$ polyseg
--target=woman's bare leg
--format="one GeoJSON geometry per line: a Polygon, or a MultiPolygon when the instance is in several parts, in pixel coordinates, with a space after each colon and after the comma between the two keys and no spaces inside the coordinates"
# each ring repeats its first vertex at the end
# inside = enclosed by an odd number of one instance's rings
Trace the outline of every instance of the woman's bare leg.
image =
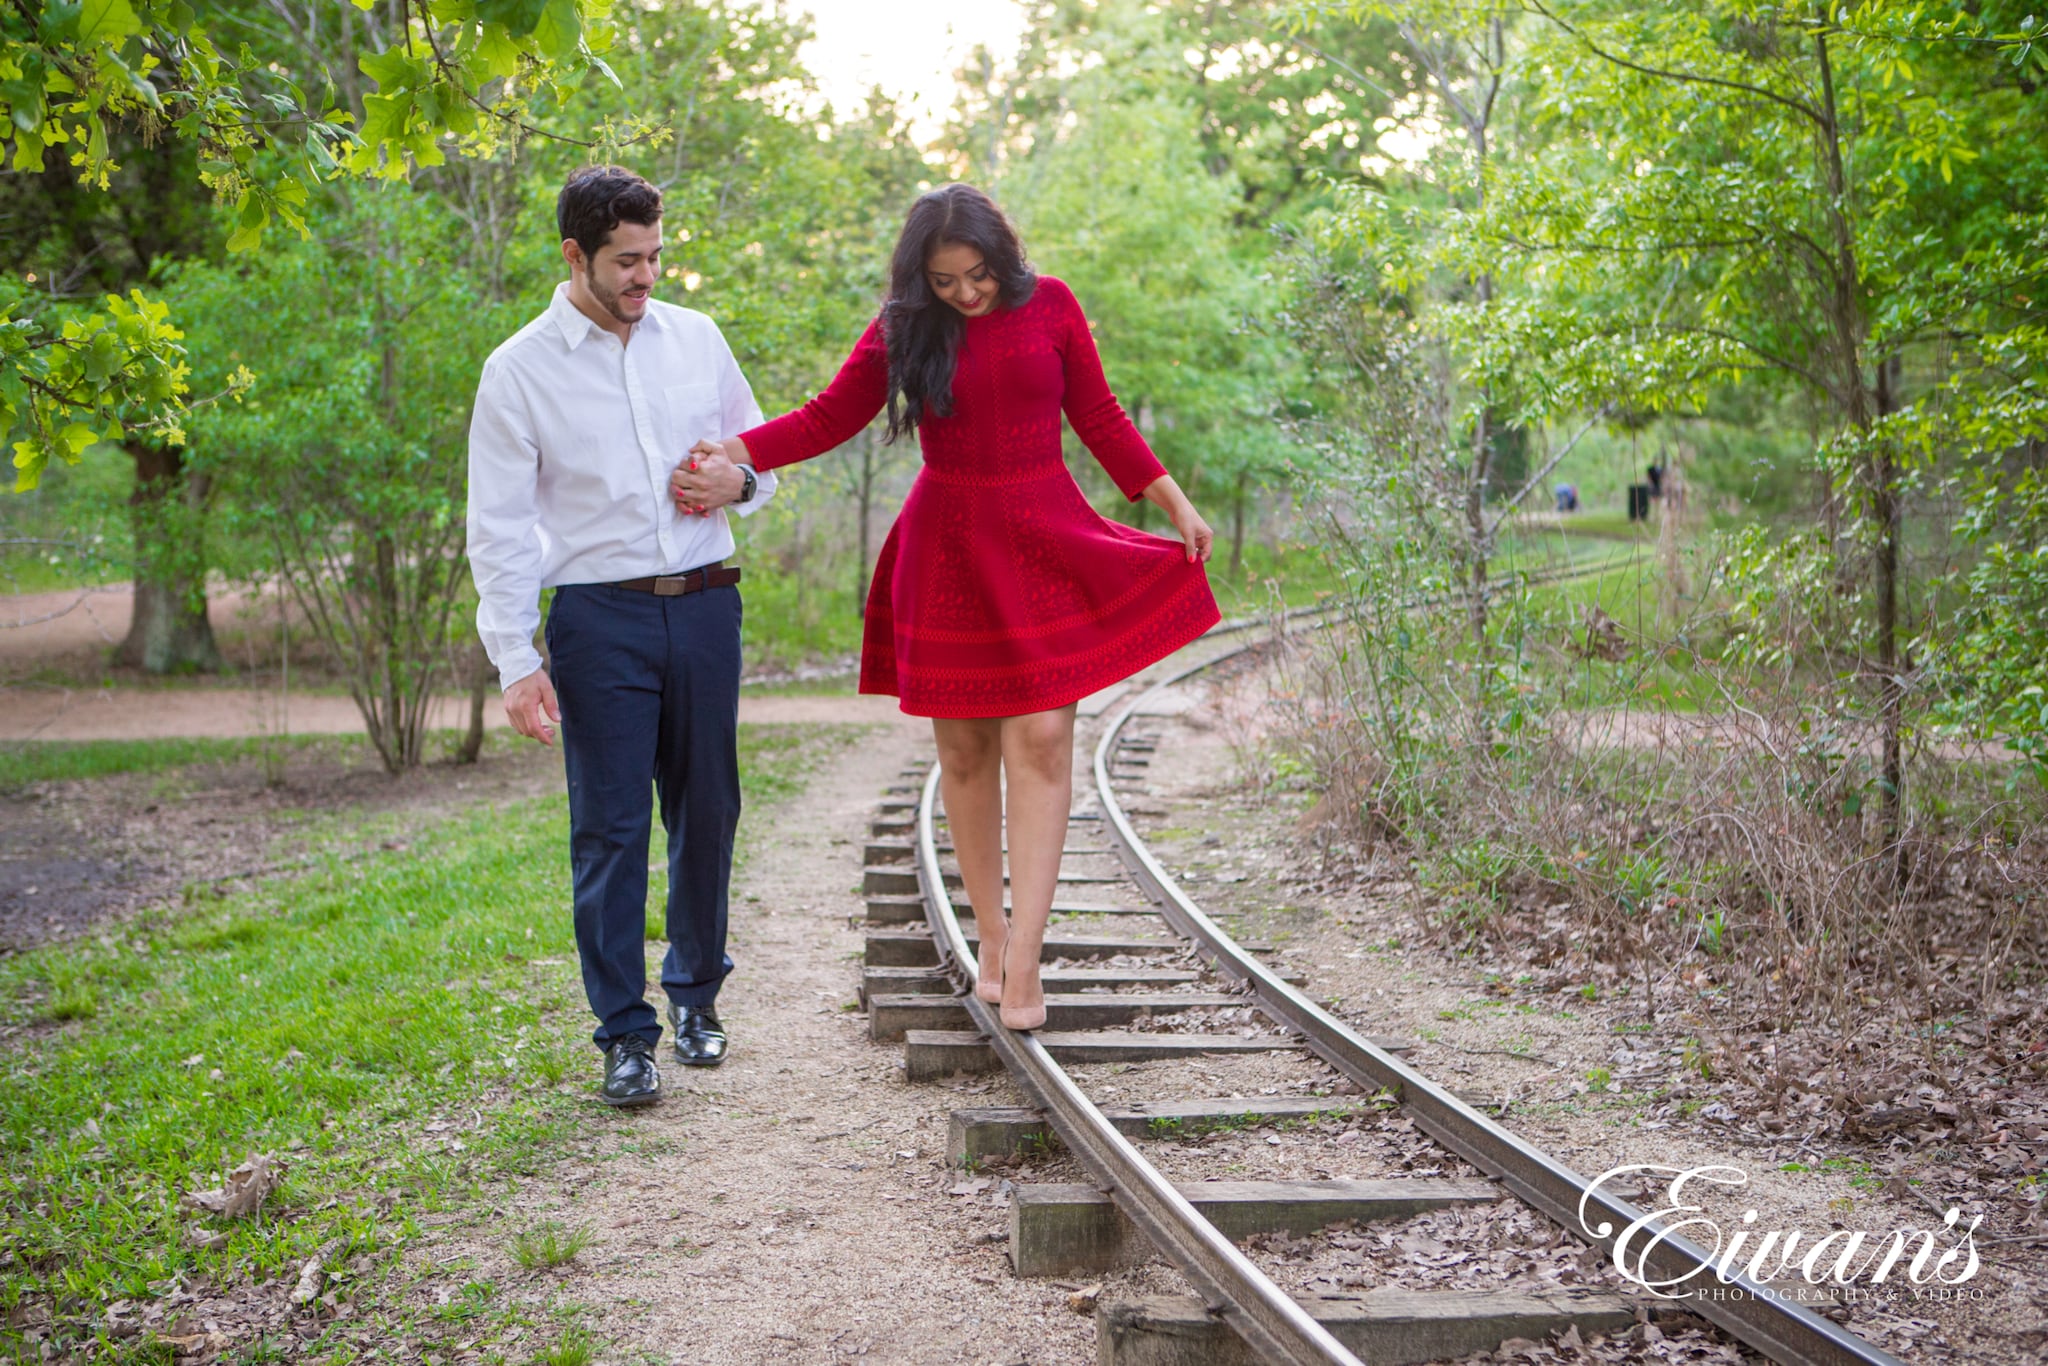
{"type": "Polygon", "coordinates": [[[1006,1026],[1015,1029],[1037,1028],[1045,1020],[1039,968],[1043,940],[1058,881],[1071,804],[1075,707],[1070,705],[1059,709],[1001,719],[1001,750],[1007,796],[1006,819],[1009,847],[1011,907],[1010,946],[1003,982],[1001,1015],[1006,1026]]]}
{"type": "Polygon", "coordinates": [[[941,790],[956,856],[979,934],[977,993],[986,1001],[1000,1001],[1003,954],[1009,932],[1003,909],[1002,795],[1000,780],[1002,755],[1001,718],[933,718],[933,729],[941,766],[941,790]]]}

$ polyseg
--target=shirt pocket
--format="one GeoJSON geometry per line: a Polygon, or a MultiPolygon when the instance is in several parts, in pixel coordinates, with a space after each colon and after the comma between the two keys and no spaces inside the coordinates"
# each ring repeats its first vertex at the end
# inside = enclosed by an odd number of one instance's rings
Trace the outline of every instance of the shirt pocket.
{"type": "Polygon", "coordinates": [[[719,440],[722,436],[722,409],[719,386],[714,382],[668,385],[665,395],[672,431],[681,444],[680,450],[686,453],[697,440],[719,440]]]}

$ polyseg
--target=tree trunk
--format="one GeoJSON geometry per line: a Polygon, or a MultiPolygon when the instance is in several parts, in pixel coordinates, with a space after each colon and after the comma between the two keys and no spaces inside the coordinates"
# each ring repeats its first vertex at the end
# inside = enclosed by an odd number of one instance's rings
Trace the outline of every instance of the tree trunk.
{"type": "MultiPolygon", "coordinates": [[[[1490,404],[1483,401],[1479,404],[1472,440],[1472,461],[1464,499],[1469,579],[1468,621],[1474,647],[1483,665],[1488,619],[1488,578],[1489,542],[1484,507],[1485,496],[1492,476],[1493,435],[1490,404]]],[[[1477,279],[1476,292],[1483,309],[1490,301],[1493,293],[1490,273],[1477,279]]],[[[1486,685],[1482,668],[1478,684],[1481,693],[1486,685]]]]}
{"type": "Polygon", "coordinates": [[[187,477],[180,449],[132,441],[123,444],[136,465],[136,485],[130,501],[134,556],[134,603],[130,631],[115,653],[115,663],[154,674],[219,671],[222,663],[208,615],[204,581],[205,563],[198,522],[205,495],[204,482],[187,477]]]}
{"type": "Polygon", "coordinates": [[[1240,578],[1242,567],[1242,555],[1249,472],[1241,469],[1235,484],[1232,514],[1232,545],[1228,572],[1233,582],[1240,578]]]}
{"type": "MultiPolygon", "coordinates": [[[[1901,797],[1904,785],[1902,747],[1905,688],[1902,674],[1907,665],[1901,658],[1898,643],[1900,580],[1899,548],[1902,514],[1892,448],[1885,442],[1872,454],[1871,520],[1880,528],[1874,561],[1882,782],[1885,839],[1896,846],[1895,880],[1902,889],[1910,870],[1904,845],[1898,842],[1901,825],[1901,797]]],[[[1897,409],[1897,387],[1902,379],[1900,357],[1888,356],[1876,366],[1878,415],[1880,420],[1897,409]]]]}
{"type": "MultiPolygon", "coordinates": [[[[1881,826],[1886,845],[1896,845],[1902,828],[1903,779],[1902,748],[1904,690],[1897,639],[1898,614],[1900,505],[1893,453],[1888,443],[1867,444],[1873,424],[1873,397],[1863,378],[1867,329],[1856,288],[1859,277],[1855,236],[1849,213],[1849,187],[1841,146],[1841,127],[1826,32],[1816,32],[1813,43],[1821,82],[1821,122],[1818,152],[1828,192],[1827,210],[1835,251],[1833,290],[1828,304],[1848,429],[1867,441],[1861,456],[1861,515],[1874,532],[1872,572],[1875,615],[1874,647],[1881,749],[1881,826]]],[[[1889,356],[1876,365],[1875,415],[1882,416],[1895,403],[1896,370],[1889,356]]],[[[1906,869],[1903,847],[1898,848],[1900,886],[1906,869]]]]}
{"type": "Polygon", "coordinates": [[[472,764],[478,761],[485,738],[485,721],[487,701],[497,674],[479,640],[472,638],[467,649],[470,683],[470,711],[467,731],[455,754],[456,763],[472,764]]]}

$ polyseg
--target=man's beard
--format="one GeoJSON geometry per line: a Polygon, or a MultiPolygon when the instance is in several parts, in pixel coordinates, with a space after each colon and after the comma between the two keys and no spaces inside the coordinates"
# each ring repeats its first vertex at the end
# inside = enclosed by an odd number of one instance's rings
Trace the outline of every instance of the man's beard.
{"type": "MultiPolygon", "coordinates": [[[[611,291],[602,286],[593,278],[590,283],[591,292],[594,298],[615,318],[623,323],[630,324],[639,321],[637,316],[627,314],[622,308],[623,291],[611,291]]],[[[639,301],[644,308],[647,296],[642,296],[639,301]]]]}

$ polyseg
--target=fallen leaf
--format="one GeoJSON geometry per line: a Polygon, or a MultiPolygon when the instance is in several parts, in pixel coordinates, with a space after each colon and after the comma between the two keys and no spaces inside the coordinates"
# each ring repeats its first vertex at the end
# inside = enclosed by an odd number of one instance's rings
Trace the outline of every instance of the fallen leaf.
{"type": "Polygon", "coordinates": [[[1068,1307],[1074,1312],[1080,1314],[1089,1314],[1093,1312],[1104,1288],[1103,1283],[1096,1282],[1071,1293],[1067,1300],[1068,1307]]]}
{"type": "Polygon", "coordinates": [[[309,1260],[302,1266],[297,1284],[291,1294],[291,1302],[298,1305],[308,1304],[319,1295],[323,1273],[320,1259],[316,1257],[309,1260]]]}
{"type": "Polygon", "coordinates": [[[223,1188],[189,1193],[185,1198],[186,1206],[230,1218],[243,1218],[257,1212],[282,1179],[283,1171],[268,1154],[253,1154],[230,1174],[223,1188]]]}

